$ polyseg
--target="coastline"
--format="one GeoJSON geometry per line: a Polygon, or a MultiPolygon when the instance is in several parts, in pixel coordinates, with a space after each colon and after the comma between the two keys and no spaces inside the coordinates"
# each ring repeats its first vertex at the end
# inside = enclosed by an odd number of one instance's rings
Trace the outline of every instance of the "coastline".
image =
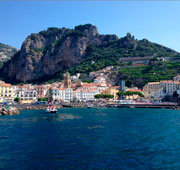
{"type": "MultiPolygon", "coordinates": [[[[121,108],[146,108],[163,109],[167,109],[180,110],[180,105],[179,107],[176,103],[172,104],[147,104],[149,105],[141,104],[105,104],[101,105],[97,104],[93,104],[89,107],[86,103],[80,103],[78,104],[70,103],[68,104],[56,104],[54,105],[58,108],[57,109],[69,107],[74,108],[100,108],[104,107],[121,108]]],[[[15,107],[19,110],[44,110],[46,109],[48,105],[42,104],[44,105],[37,105],[23,104],[19,104],[17,105],[13,105],[13,107],[15,107]]]]}

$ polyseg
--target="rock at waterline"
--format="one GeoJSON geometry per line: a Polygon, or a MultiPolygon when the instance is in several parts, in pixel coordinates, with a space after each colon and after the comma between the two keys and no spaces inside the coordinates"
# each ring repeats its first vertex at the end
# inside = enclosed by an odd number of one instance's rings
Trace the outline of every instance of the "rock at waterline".
{"type": "Polygon", "coordinates": [[[13,107],[5,108],[6,107],[1,107],[0,110],[0,115],[14,115],[19,114],[19,112],[17,108],[13,107]]]}

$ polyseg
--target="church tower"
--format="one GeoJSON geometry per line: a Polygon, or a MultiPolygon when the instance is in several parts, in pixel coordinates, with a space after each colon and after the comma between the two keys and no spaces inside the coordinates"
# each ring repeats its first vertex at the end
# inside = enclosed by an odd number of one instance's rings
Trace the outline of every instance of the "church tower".
{"type": "Polygon", "coordinates": [[[72,86],[71,81],[70,75],[67,71],[67,73],[64,73],[63,77],[64,75],[64,88],[71,88],[71,84],[72,86]]]}

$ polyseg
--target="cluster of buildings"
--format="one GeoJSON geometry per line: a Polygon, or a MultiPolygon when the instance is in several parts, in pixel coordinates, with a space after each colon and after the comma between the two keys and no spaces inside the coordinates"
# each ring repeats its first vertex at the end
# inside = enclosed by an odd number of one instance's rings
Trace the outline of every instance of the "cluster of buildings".
{"type": "MultiPolygon", "coordinates": [[[[65,73],[63,82],[56,82],[52,84],[37,85],[27,84],[14,86],[10,84],[0,81],[0,103],[9,102],[13,102],[15,98],[19,98],[21,103],[32,103],[38,101],[39,98],[45,98],[49,101],[65,102],[78,101],[91,101],[95,100],[95,94],[109,94],[113,95],[115,100],[119,98],[117,94],[119,91],[124,91],[141,92],[144,96],[145,99],[152,100],[160,100],[167,96],[172,96],[175,92],[180,95],[180,75],[178,75],[171,80],[166,81],[154,82],[150,82],[143,87],[143,89],[138,89],[137,87],[129,88],[125,87],[125,81],[123,80],[119,81],[119,86],[111,86],[111,84],[107,83],[105,75],[103,74],[114,68],[110,66],[102,70],[95,72],[91,72],[90,77],[95,81],[91,83],[82,82],[80,79],[80,74],[75,74],[77,75],[71,77],[69,73],[65,73]]],[[[131,96],[124,96],[128,99],[136,99],[141,96],[136,95],[131,96]]]]}
{"type": "Polygon", "coordinates": [[[102,77],[97,77],[94,81],[93,83],[84,83],[79,79],[73,83],[72,82],[69,73],[65,73],[64,76],[64,81],[61,83],[59,83],[53,84],[53,88],[50,89],[49,92],[48,96],[53,100],[56,101],[63,101],[67,102],[74,101],[91,101],[95,99],[94,95],[98,94],[102,93],[102,91],[106,89],[111,85],[106,83],[106,79],[102,77]]]}
{"type": "Polygon", "coordinates": [[[175,92],[180,95],[180,75],[177,75],[177,76],[173,78],[173,80],[164,81],[156,82],[150,82],[144,86],[143,91],[145,98],[149,99],[160,100],[166,96],[173,96],[173,95],[175,92]]]}
{"type": "Polygon", "coordinates": [[[95,78],[93,83],[83,83],[79,78],[80,75],[78,74],[75,76],[70,76],[70,74],[65,72],[64,77],[64,81],[62,82],[56,82],[52,84],[37,85],[27,84],[14,86],[10,84],[0,81],[0,103],[7,102],[13,102],[15,98],[19,98],[21,103],[32,103],[38,101],[39,98],[46,98],[51,101],[62,101],[66,102],[75,101],[90,101],[95,100],[95,95],[101,93],[105,90],[110,87],[110,84],[106,83],[106,79],[103,77],[97,77],[95,78]]]}

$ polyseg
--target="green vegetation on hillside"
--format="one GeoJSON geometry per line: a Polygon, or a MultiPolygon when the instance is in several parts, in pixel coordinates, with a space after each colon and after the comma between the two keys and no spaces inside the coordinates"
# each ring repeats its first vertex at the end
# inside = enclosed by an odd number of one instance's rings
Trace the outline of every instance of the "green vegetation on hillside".
{"type": "Polygon", "coordinates": [[[114,96],[110,94],[97,94],[96,93],[95,98],[100,99],[110,99],[114,98],[114,96]]]}
{"type": "Polygon", "coordinates": [[[119,91],[117,94],[119,97],[120,98],[127,96],[128,96],[138,95],[140,97],[144,97],[144,95],[140,92],[127,91],[123,92],[124,91],[119,91]]]}
{"type": "MultiPolygon", "coordinates": [[[[81,63],[75,66],[68,69],[71,75],[78,73],[83,73],[88,75],[88,73],[102,69],[108,66],[120,66],[119,74],[126,78],[126,82],[127,86],[135,85],[141,87],[148,82],[153,81],[167,80],[171,79],[178,73],[180,73],[180,62],[167,62],[157,61],[158,57],[162,58],[163,57],[172,57],[178,59],[179,57],[178,53],[172,50],[146,40],[137,41],[132,37],[125,37],[118,40],[109,42],[101,46],[89,46],[86,51],[86,56],[81,63]],[[131,66],[131,63],[124,64],[120,62],[120,58],[125,57],[139,57],[153,56],[148,66],[131,66]]],[[[54,75],[54,79],[51,79],[49,82],[60,80],[63,78],[62,74],[66,71],[62,71],[54,75]]]]}
{"type": "Polygon", "coordinates": [[[164,80],[169,80],[171,79],[179,73],[180,73],[180,62],[159,62],[155,64],[151,64],[147,66],[127,67],[121,68],[119,71],[120,75],[124,76],[127,79],[126,84],[128,86],[135,85],[139,87],[141,87],[145,84],[149,82],[154,82],[164,80]]]}
{"type": "Polygon", "coordinates": [[[105,68],[105,67],[113,65],[113,66],[117,65],[121,66],[124,65],[120,62],[120,58],[125,57],[142,57],[153,56],[154,58],[163,57],[173,57],[178,56],[178,53],[170,49],[154,43],[152,43],[146,40],[136,41],[133,37],[129,37],[125,36],[127,37],[121,38],[121,39],[109,42],[101,46],[89,46],[86,51],[86,56],[82,62],[82,63],[76,66],[69,69],[70,74],[74,74],[78,72],[83,73],[87,73],[105,68]]]}

